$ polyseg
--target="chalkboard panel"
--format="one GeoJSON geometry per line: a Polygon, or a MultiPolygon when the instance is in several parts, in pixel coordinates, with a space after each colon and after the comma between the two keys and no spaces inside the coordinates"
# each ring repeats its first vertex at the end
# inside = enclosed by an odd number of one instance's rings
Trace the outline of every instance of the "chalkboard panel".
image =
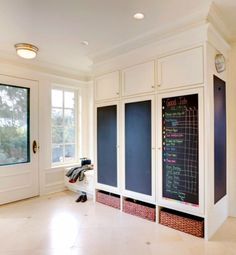
{"type": "Polygon", "coordinates": [[[132,191],[148,195],[152,195],[151,168],[151,106],[151,100],[145,101],[125,104],[125,185],[126,189],[132,191]]]}
{"type": "Polygon", "coordinates": [[[226,103],[225,86],[225,82],[218,78],[219,77],[214,76],[214,142],[214,165],[215,169],[214,170],[214,200],[216,204],[220,199],[226,195],[226,187],[227,189],[226,182],[226,103]]]}
{"type": "Polygon", "coordinates": [[[191,95],[187,95],[162,99],[162,130],[163,152],[162,158],[163,168],[163,197],[197,205],[199,204],[199,177],[198,138],[199,134],[198,127],[198,94],[193,94],[191,95]]]}
{"type": "Polygon", "coordinates": [[[112,186],[117,187],[117,105],[113,105],[109,106],[101,107],[97,108],[97,173],[98,183],[104,184],[112,186]]]}

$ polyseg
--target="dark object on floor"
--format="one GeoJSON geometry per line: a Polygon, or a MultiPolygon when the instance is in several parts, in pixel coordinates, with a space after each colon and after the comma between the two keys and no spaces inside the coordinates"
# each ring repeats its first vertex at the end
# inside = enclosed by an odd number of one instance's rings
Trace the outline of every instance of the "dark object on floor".
{"type": "Polygon", "coordinates": [[[83,192],[76,200],[75,202],[86,202],[87,200],[87,196],[85,192],[83,192]]]}
{"type": "Polygon", "coordinates": [[[87,195],[85,193],[83,196],[82,194],[81,202],[86,202],[87,200],[87,195]]]}
{"type": "Polygon", "coordinates": [[[80,202],[82,198],[82,195],[80,195],[76,200],[75,202],[80,202]]]}

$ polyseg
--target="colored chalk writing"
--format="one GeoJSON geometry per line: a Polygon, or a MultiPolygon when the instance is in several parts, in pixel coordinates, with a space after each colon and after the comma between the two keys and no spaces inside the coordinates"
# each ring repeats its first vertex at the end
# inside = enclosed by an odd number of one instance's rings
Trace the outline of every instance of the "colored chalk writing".
{"type": "Polygon", "coordinates": [[[191,95],[181,96],[162,99],[162,148],[163,184],[163,197],[197,205],[199,204],[199,165],[198,146],[199,142],[198,140],[199,136],[198,131],[198,94],[193,94],[191,95]]]}

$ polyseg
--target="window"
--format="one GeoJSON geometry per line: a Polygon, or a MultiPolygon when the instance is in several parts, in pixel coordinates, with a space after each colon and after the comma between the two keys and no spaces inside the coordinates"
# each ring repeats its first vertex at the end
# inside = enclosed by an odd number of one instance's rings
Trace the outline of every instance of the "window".
{"type": "Polygon", "coordinates": [[[29,129],[29,104],[30,90],[26,88],[0,84],[0,166],[5,165],[17,164],[22,163],[26,163],[30,161],[29,144],[29,136],[30,138],[29,129]]]}
{"type": "Polygon", "coordinates": [[[52,164],[71,163],[77,161],[77,92],[74,90],[59,88],[52,89],[51,97],[52,107],[51,111],[52,127],[52,164]]]}

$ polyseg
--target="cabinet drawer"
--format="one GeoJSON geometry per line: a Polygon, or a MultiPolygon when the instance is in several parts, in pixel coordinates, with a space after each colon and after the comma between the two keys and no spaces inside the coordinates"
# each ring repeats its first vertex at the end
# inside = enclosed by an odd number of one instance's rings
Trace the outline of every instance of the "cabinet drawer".
{"type": "Polygon", "coordinates": [[[161,89],[172,88],[191,85],[195,85],[204,83],[204,74],[203,49],[202,47],[194,48],[168,56],[158,59],[157,70],[158,88],[161,89]]]}

